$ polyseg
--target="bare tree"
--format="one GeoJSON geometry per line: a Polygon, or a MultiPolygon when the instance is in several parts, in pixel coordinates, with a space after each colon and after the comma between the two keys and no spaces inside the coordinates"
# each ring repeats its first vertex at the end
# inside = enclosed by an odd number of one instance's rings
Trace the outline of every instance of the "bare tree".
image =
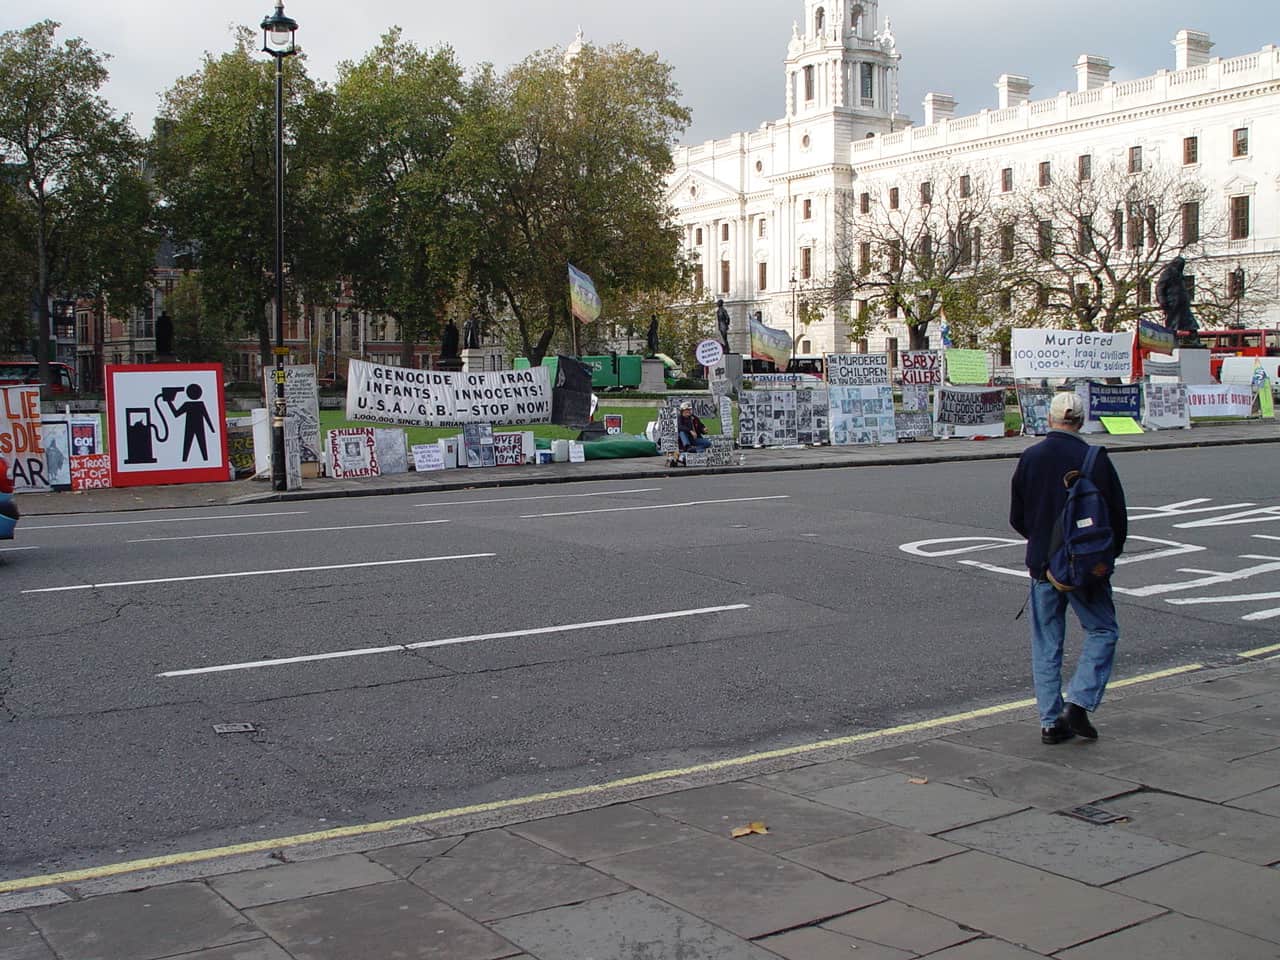
{"type": "Polygon", "coordinates": [[[838,225],[828,297],[834,304],[859,304],[851,311],[865,329],[896,319],[908,328],[911,350],[925,347],[928,325],[945,317],[951,325],[976,331],[988,323],[992,297],[1002,281],[997,263],[989,256],[993,200],[987,181],[947,162],[902,174],[892,180],[873,183],[845,194],[838,213],[838,225]]]}

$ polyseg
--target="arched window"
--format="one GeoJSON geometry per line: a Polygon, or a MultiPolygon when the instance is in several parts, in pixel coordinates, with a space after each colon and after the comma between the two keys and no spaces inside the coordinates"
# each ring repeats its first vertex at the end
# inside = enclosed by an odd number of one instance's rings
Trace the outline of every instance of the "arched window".
{"type": "Polygon", "coordinates": [[[856,34],[860,33],[860,22],[863,15],[863,8],[861,3],[854,3],[851,8],[851,15],[850,26],[856,34]]]}
{"type": "Polygon", "coordinates": [[[816,9],[815,18],[815,35],[821,37],[825,29],[825,9],[821,7],[816,9]]]}

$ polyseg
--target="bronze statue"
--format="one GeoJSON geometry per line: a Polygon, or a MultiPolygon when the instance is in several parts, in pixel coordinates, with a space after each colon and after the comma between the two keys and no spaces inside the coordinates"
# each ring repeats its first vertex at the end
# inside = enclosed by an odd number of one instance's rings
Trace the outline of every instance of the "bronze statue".
{"type": "Polygon", "coordinates": [[[481,345],[480,321],[475,318],[470,318],[464,323],[463,332],[463,344],[465,349],[479,349],[481,345]]]}
{"type": "Polygon", "coordinates": [[[459,358],[459,330],[453,319],[449,319],[442,331],[440,356],[441,360],[450,360],[459,358]]]}
{"type": "Polygon", "coordinates": [[[1164,268],[1159,278],[1156,289],[1156,299],[1165,316],[1165,326],[1176,334],[1182,333],[1187,334],[1191,340],[1198,340],[1197,333],[1199,326],[1192,312],[1190,299],[1187,292],[1184,277],[1185,259],[1181,256],[1177,256],[1164,268]]]}
{"type": "Polygon", "coordinates": [[[647,349],[650,357],[658,352],[658,330],[659,324],[657,314],[652,314],[647,333],[647,349]]]}
{"type": "Polygon", "coordinates": [[[731,321],[728,313],[724,306],[724,299],[717,299],[717,306],[716,318],[721,342],[726,353],[730,352],[728,336],[731,321]]]}

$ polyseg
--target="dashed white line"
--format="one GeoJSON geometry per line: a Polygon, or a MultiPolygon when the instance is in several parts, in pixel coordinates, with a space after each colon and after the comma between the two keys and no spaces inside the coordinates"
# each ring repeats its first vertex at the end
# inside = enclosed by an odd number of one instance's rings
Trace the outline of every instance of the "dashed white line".
{"type": "Polygon", "coordinates": [[[177,670],[156,674],[162,678],[168,678],[248,670],[302,663],[369,656],[393,652],[402,652],[485,641],[579,631],[624,625],[698,616],[749,609],[748,604],[733,604],[652,614],[476,635],[464,636],[404,644],[346,650],[326,653],[177,670]]]}
{"type": "Polygon", "coordinates": [[[183,541],[243,537],[325,532],[412,526],[447,524],[452,521],[442,519],[418,521],[381,523],[277,530],[261,530],[175,537],[139,538],[125,541],[129,543],[145,543],[183,541]]]}
{"type": "Polygon", "coordinates": [[[636,488],[638,489],[615,490],[588,493],[540,495],[525,497],[493,498],[474,500],[437,502],[416,504],[417,507],[463,506],[478,504],[484,504],[535,501],[554,499],[567,499],[596,497],[653,492],[658,492],[663,488],[636,488]]]}
{"type": "Polygon", "coordinates": [[[288,511],[286,512],[269,512],[249,514],[202,516],[113,521],[103,521],[47,525],[23,525],[23,532],[35,530],[54,530],[78,528],[129,525],[172,523],[195,523],[213,520],[232,520],[304,515],[309,511],[288,511]]]}
{"type": "Polygon", "coordinates": [[[552,518],[569,516],[623,512],[671,509],[696,506],[790,499],[789,495],[689,501],[666,504],[606,508],[590,510],[555,512],[521,516],[520,519],[552,518]]]}
{"type": "Polygon", "coordinates": [[[474,554],[442,556],[290,568],[196,575],[177,577],[72,585],[22,590],[21,594],[37,594],[185,582],[265,576],[285,574],[366,568],[495,557],[495,553],[478,553],[474,554]]]}

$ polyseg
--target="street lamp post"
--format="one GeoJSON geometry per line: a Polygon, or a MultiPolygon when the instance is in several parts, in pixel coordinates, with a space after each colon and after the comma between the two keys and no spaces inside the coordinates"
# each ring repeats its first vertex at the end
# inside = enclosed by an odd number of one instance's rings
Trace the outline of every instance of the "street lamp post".
{"type": "Polygon", "coordinates": [[[283,85],[283,60],[297,52],[295,43],[296,21],[284,15],[283,0],[279,0],[273,13],[262,20],[264,50],[275,58],[275,108],[276,130],[275,155],[275,223],[276,231],[275,264],[276,295],[274,384],[275,388],[271,467],[272,485],[275,490],[285,490],[287,485],[285,459],[284,424],[286,412],[284,359],[288,355],[284,343],[284,287],[283,264],[284,234],[283,85]]]}
{"type": "Polygon", "coordinates": [[[793,267],[790,274],[790,286],[792,297],[792,352],[794,355],[796,346],[797,334],[797,276],[793,267]]]}

